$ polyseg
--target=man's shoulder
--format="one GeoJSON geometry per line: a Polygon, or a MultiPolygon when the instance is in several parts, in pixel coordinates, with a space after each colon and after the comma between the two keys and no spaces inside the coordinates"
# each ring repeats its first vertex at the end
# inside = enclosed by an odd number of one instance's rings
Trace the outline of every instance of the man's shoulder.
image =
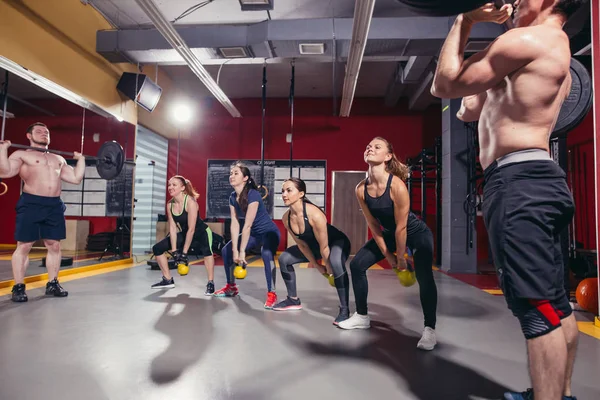
{"type": "Polygon", "coordinates": [[[533,50],[542,54],[547,54],[548,50],[556,48],[556,46],[568,46],[569,39],[566,33],[562,30],[551,26],[541,25],[531,26],[510,29],[495,40],[501,43],[510,46],[509,48],[515,51],[520,51],[533,50]]]}
{"type": "Polygon", "coordinates": [[[9,158],[15,159],[19,159],[23,157],[26,153],[26,152],[27,151],[18,149],[19,150],[16,150],[10,154],[9,158]]]}

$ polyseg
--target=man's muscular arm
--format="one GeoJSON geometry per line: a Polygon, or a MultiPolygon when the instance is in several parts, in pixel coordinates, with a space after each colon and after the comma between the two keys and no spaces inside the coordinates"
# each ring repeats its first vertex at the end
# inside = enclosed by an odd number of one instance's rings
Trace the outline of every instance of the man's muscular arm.
{"type": "MultiPolygon", "coordinates": [[[[476,54],[464,61],[464,50],[474,22],[483,22],[487,21],[501,23],[497,16],[500,11],[485,13],[479,9],[476,14],[467,13],[458,16],[441,50],[431,91],[434,96],[442,98],[456,98],[477,95],[496,86],[507,76],[535,59],[536,47],[527,36],[517,29],[509,31],[499,37],[483,51],[476,54]]],[[[503,11],[506,16],[507,11],[503,11]]]]}
{"type": "Polygon", "coordinates": [[[463,97],[461,107],[457,114],[457,118],[462,121],[469,122],[478,121],[482,110],[486,100],[487,100],[487,92],[484,92],[477,95],[463,97]]]}
{"type": "Polygon", "coordinates": [[[61,178],[63,181],[77,185],[82,182],[85,172],[85,158],[79,153],[75,151],[74,157],[77,161],[75,168],[65,164],[61,171],[61,178]]]}
{"type": "Polygon", "coordinates": [[[15,176],[19,173],[22,163],[21,155],[22,151],[17,151],[12,154],[9,158],[7,150],[10,145],[10,141],[0,142],[0,178],[10,178],[15,176]]]}

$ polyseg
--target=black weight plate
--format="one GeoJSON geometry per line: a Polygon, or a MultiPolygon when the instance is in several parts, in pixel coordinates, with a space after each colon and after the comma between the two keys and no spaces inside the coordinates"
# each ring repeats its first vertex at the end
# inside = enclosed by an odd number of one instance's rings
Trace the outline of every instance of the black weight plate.
{"type": "Polygon", "coordinates": [[[454,0],[397,0],[415,12],[425,16],[453,16],[476,9],[491,1],[489,0],[462,0],[458,1],[454,0]]]}
{"type": "Polygon", "coordinates": [[[568,97],[564,102],[562,106],[551,137],[557,137],[566,134],[582,122],[591,108],[593,101],[591,79],[590,75],[585,67],[580,62],[575,59],[571,59],[571,64],[570,69],[572,80],[571,90],[568,97]]]}
{"type": "Polygon", "coordinates": [[[113,179],[119,175],[122,170],[124,162],[124,151],[121,145],[114,141],[108,141],[103,144],[100,149],[97,156],[98,161],[97,164],[97,170],[100,177],[107,180],[113,179]]]}

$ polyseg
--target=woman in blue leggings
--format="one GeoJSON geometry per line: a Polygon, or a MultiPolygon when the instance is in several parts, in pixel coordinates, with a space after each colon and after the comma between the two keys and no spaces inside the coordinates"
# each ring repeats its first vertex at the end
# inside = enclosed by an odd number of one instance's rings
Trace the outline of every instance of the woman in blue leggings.
{"type": "Polygon", "coordinates": [[[233,274],[233,268],[234,262],[241,265],[246,263],[245,256],[245,250],[261,245],[261,255],[263,260],[267,285],[267,294],[264,308],[272,309],[277,300],[277,296],[275,292],[275,266],[274,257],[280,241],[280,234],[279,230],[268,214],[257,186],[252,177],[249,169],[240,162],[237,162],[231,166],[229,181],[234,190],[231,194],[229,201],[231,216],[231,241],[224,246],[221,253],[227,280],[227,285],[213,294],[218,297],[234,297],[239,293],[233,274]],[[242,221],[243,228],[240,235],[240,220],[242,221]]]}

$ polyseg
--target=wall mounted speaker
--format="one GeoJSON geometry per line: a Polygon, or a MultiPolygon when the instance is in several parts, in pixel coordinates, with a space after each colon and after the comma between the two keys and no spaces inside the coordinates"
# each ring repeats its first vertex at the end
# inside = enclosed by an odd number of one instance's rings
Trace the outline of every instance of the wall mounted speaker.
{"type": "Polygon", "coordinates": [[[141,107],[149,112],[152,112],[156,106],[162,94],[162,89],[149,78],[146,75],[126,72],[122,74],[117,86],[117,89],[127,97],[137,102],[141,107]]]}

